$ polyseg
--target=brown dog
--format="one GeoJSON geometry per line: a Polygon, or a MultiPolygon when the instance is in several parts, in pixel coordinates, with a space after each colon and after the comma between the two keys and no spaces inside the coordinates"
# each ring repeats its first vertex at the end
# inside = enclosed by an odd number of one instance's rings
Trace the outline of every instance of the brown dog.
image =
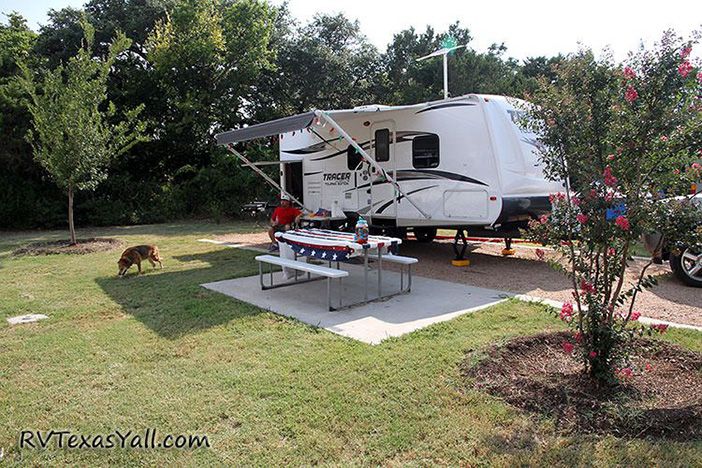
{"type": "Polygon", "coordinates": [[[140,245],[138,246],[127,248],[122,254],[118,262],[118,276],[124,276],[129,268],[134,264],[136,264],[138,268],[138,273],[142,273],[141,266],[142,260],[148,259],[154,269],[157,262],[163,269],[158,248],[154,245],[140,245]]]}

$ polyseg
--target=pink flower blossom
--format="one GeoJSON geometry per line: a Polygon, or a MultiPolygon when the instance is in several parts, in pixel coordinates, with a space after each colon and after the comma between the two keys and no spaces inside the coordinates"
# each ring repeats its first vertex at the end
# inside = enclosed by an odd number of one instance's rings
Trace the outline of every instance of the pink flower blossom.
{"type": "Polygon", "coordinates": [[[674,175],[678,175],[680,174],[680,170],[678,169],[674,169],[673,172],[674,175]]]}
{"type": "Polygon", "coordinates": [[[700,163],[696,162],[695,162],[691,164],[691,169],[695,171],[700,171],[698,170],[702,169],[702,165],[700,163]]]}
{"type": "Polygon", "coordinates": [[[628,80],[636,78],[636,73],[631,67],[627,66],[626,66],[623,71],[623,73],[624,77],[628,80]]]}
{"type": "Polygon", "coordinates": [[[628,86],[625,92],[625,98],[627,102],[631,103],[635,101],[638,97],[638,94],[636,90],[633,86],[628,86]]]}
{"type": "Polygon", "coordinates": [[[624,231],[628,231],[630,228],[630,223],[627,217],[623,216],[618,216],[615,221],[615,223],[618,227],[624,231]]]}
{"type": "Polygon", "coordinates": [[[614,197],[614,193],[609,191],[605,194],[604,199],[606,202],[610,202],[612,201],[614,197]]]}
{"type": "Polygon", "coordinates": [[[545,256],[545,253],[543,249],[538,248],[534,251],[536,255],[539,260],[543,260],[545,256]]]}
{"type": "Polygon", "coordinates": [[[582,333],[578,331],[574,335],[574,339],[575,339],[577,343],[581,343],[583,338],[583,337],[582,333]]]}
{"type": "Polygon", "coordinates": [[[630,318],[631,321],[637,321],[640,317],[641,316],[640,312],[636,311],[632,311],[630,318]]]}
{"type": "Polygon", "coordinates": [[[561,201],[565,200],[565,194],[561,192],[559,192],[555,193],[549,194],[549,200],[552,204],[553,203],[556,201],[561,201]]]}
{"type": "Polygon", "coordinates": [[[614,154],[610,154],[607,156],[607,160],[609,161],[613,161],[615,159],[615,155],[614,154]]]}
{"type": "Polygon", "coordinates": [[[653,367],[652,366],[650,363],[646,363],[645,366],[646,371],[651,371],[653,367]]]}
{"type": "Polygon", "coordinates": [[[548,215],[544,215],[546,214],[542,215],[541,215],[539,219],[540,224],[546,224],[548,221],[548,215]]]}
{"type": "Polygon", "coordinates": [[[593,359],[597,357],[598,353],[595,351],[591,351],[589,354],[590,359],[593,359]]]}
{"type": "Polygon", "coordinates": [[[692,47],[687,46],[689,47],[685,47],[681,50],[681,54],[680,54],[682,59],[686,59],[690,54],[692,50],[692,47]]]}
{"type": "Polygon", "coordinates": [[[632,375],[632,369],[628,367],[626,368],[624,368],[619,371],[622,376],[627,377],[631,377],[632,375]]]}
{"type": "Polygon", "coordinates": [[[594,189],[590,189],[589,196],[592,199],[597,198],[597,193],[596,189],[592,188],[594,189]]]}
{"type": "Polygon", "coordinates": [[[609,247],[607,251],[607,256],[614,256],[616,254],[616,250],[612,247],[609,247]]]}
{"type": "Polygon", "coordinates": [[[697,79],[698,83],[702,84],[702,71],[699,71],[697,75],[697,79]]]}
{"type": "Polygon", "coordinates": [[[577,196],[573,196],[571,199],[572,204],[575,206],[580,206],[581,202],[581,201],[577,196]]]}
{"type": "Polygon", "coordinates": [[[582,213],[579,213],[576,217],[577,221],[581,224],[584,225],[588,222],[589,218],[588,216],[582,213]]]}
{"type": "Polygon", "coordinates": [[[665,332],[667,330],[668,326],[667,324],[659,323],[655,324],[651,324],[650,327],[650,328],[657,331],[661,333],[665,332]]]}
{"type": "Polygon", "coordinates": [[[572,343],[565,341],[561,344],[563,351],[568,354],[570,354],[572,353],[574,349],[574,345],[572,343]]]}
{"type": "Polygon", "coordinates": [[[603,173],[605,186],[606,185],[610,187],[614,187],[617,184],[618,180],[617,178],[613,176],[611,166],[607,165],[604,169],[603,173]]]}
{"type": "Polygon", "coordinates": [[[573,311],[574,311],[572,303],[568,302],[567,302],[562,305],[562,308],[560,312],[560,316],[561,320],[568,321],[572,318],[573,311]]]}
{"type": "Polygon", "coordinates": [[[690,62],[686,60],[685,61],[681,63],[678,67],[678,73],[684,78],[686,78],[689,73],[693,70],[693,68],[690,62]]]}
{"type": "Polygon", "coordinates": [[[581,279],[580,286],[580,287],[583,292],[583,293],[592,294],[596,293],[596,289],[593,284],[590,283],[584,279],[581,279]]]}
{"type": "Polygon", "coordinates": [[[660,137],[660,141],[662,142],[666,142],[668,141],[668,137],[664,135],[660,137]]]}

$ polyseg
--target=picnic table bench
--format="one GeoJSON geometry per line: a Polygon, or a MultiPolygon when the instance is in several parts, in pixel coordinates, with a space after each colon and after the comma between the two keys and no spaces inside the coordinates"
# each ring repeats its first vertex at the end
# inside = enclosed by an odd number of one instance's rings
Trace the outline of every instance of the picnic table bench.
{"type": "Polygon", "coordinates": [[[259,264],[259,274],[262,290],[266,290],[296,284],[301,284],[307,282],[325,278],[327,279],[327,303],[329,310],[333,310],[331,296],[331,283],[332,279],[339,279],[339,309],[342,305],[341,280],[349,275],[348,271],[308,263],[279,257],[271,255],[261,255],[254,258],[259,264]],[[284,267],[307,273],[307,279],[299,281],[296,273],[293,281],[275,285],[273,281],[272,265],[284,267]],[[265,263],[269,264],[270,285],[265,285],[262,264],[265,263]],[[312,273],[319,277],[311,278],[312,273]]]}

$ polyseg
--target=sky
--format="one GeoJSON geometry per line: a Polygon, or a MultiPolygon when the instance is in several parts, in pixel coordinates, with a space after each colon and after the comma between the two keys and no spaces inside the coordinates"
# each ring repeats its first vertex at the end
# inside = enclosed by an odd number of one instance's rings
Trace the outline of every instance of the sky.
{"type": "MultiPolygon", "coordinates": [[[[459,0],[433,0],[427,3],[396,0],[287,0],[292,15],[302,22],[309,20],[317,13],[344,13],[347,17],[359,20],[362,32],[383,52],[395,33],[412,26],[422,32],[429,24],[437,31],[445,30],[448,25],[456,21],[469,28],[474,38],[469,47],[484,52],[491,43],[504,43],[507,47],[507,55],[520,59],[543,55],[548,56],[577,51],[579,42],[598,51],[609,45],[617,60],[625,59],[627,52],[636,48],[642,41],[650,46],[668,27],[687,37],[695,29],[702,30],[702,1],[698,0],[593,0],[576,2],[543,0],[520,1],[516,0],[487,1],[459,0]]],[[[17,11],[27,17],[33,29],[46,22],[46,12],[51,8],[57,9],[67,6],[81,7],[85,0],[0,0],[0,11],[17,11]]],[[[285,0],[271,0],[275,4],[281,4],[285,0]]]]}

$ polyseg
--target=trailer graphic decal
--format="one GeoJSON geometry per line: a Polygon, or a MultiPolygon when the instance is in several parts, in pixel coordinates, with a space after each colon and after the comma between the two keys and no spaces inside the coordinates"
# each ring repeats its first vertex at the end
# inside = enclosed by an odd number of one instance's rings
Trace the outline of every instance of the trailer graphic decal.
{"type": "MultiPolygon", "coordinates": [[[[398,195],[395,200],[391,200],[380,207],[376,212],[376,214],[380,214],[391,205],[392,205],[394,201],[400,202],[403,197],[404,199],[404,195],[398,195]]],[[[433,185],[431,186],[424,187],[411,191],[407,192],[407,195],[411,195],[422,191],[438,187],[438,185],[433,185]]]]}
{"type": "Polygon", "coordinates": [[[448,103],[434,106],[425,108],[420,110],[415,113],[418,114],[429,111],[447,108],[456,107],[467,107],[476,106],[476,103],[466,103],[455,102],[451,103],[448,103]]]}
{"type": "MultiPolygon", "coordinates": [[[[452,180],[480,185],[488,187],[488,184],[478,180],[456,173],[438,170],[396,170],[396,178],[397,182],[414,180],[441,179],[452,180]]],[[[388,182],[377,177],[372,183],[372,185],[378,185],[386,183],[388,182]]],[[[365,188],[371,186],[371,183],[367,183],[347,190],[352,190],[365,188]]]]}
{"type": "Polygon", "coordinates": [[[336,173],[327,173],[323,174],[323,178],[324,184],[328,186],[345,185],[349,185],[351,177],[351,172],[340,172],[336,173]]]}
{"type": "MultiPolygon", "coordinates": [[[[324,140],[306,147],[292,150],[281,150],[282,153],[293,155],[309,155],[325,151],[330,147],[334,148],[336,152],[323,156],[311,159],[311,161],[321,161],[348,153],[348,148],[341,150],[333,145],[334,140],[324,140]]],[[[412,141],[414,137],[432,134],[428,132],[410,131],[400,131],[395,133],[397,142],[391,139],[390,144],[406,142],[412,141]]],[[[370,150],[371,143],[375,140],[369,140],[358,143],[361,148],[366,151],[370,150]]]]}

